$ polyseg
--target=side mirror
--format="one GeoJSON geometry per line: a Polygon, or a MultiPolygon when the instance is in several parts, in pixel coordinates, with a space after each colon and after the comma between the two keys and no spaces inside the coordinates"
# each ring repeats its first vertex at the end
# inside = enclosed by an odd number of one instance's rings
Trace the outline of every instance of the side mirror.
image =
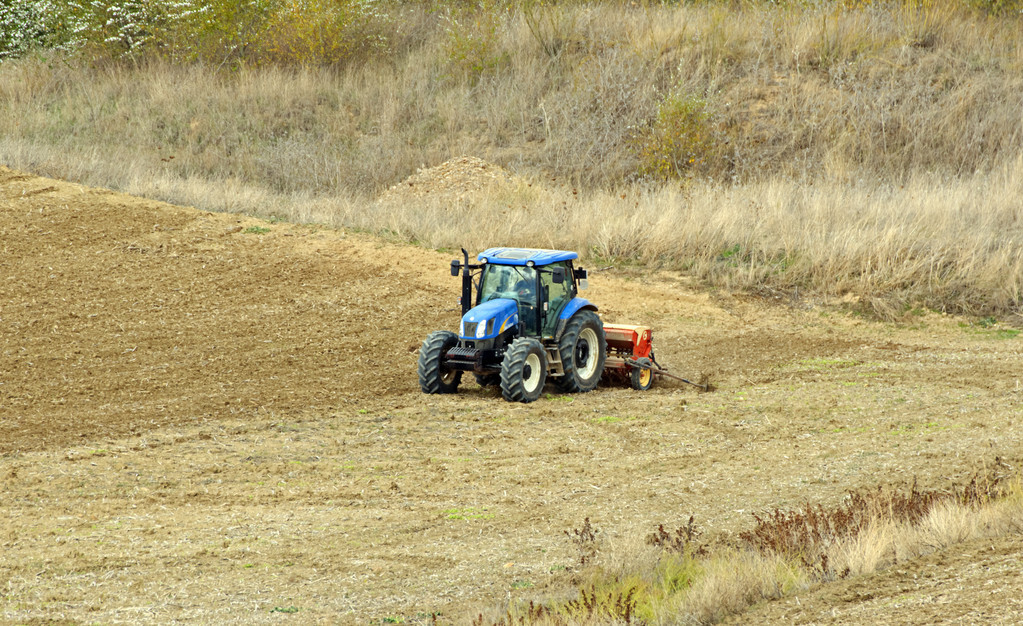
{"type": "Polygon", "coordinates": [[[556,267],[552,269],[552,282],[556,284],[563,284],[566,278],[565,273],[565,269],[562,267],[556,267]]]}
{"type": "Polygon", "coordinates": [[[574,269],[574,277],[578,282],[578,286],[580,290],[584,290],[588,288],[588,275],[587,270],[582,268],[574,269]]]}
{"type": "Polygon", "coordinates": [[[460,269],[460,263],[457,259],[451,261],[450,267],[450,271],[452,276],[458,276],[460,269]]]}

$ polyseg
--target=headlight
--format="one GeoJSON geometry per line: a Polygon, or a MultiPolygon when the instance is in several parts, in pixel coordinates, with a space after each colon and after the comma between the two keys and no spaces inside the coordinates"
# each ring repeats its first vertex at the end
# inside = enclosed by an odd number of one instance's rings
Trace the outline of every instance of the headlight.
{"type": "Polygon", "coordinates": [[[478,324],[476,329],[475,336],[477,339],[481,339],[485,337],[487,333],[487,324],[488,326],[486,319],[478,324]]]}

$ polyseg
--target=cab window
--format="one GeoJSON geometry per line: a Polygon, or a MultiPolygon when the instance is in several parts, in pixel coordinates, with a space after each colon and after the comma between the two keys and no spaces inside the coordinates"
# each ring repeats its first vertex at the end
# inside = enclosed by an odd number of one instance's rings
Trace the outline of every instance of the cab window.
{"type": "Polygon", "coordinates": [[[514,266],[490,264],[485,271],[480,288],[479,303],[499,298],[504,298],[514,300],[518,303],[518,314],[520,323],[524,325],[525,333],[533,335],[537,334],[536,325],[536,274],[533,268],[522,266],[514,266]]]}
{"type": "Polygon", "coordinates": [[[556,329],[559,315],[564,306],[573,298],[572,287],[572,270],[570,262],[561,262],[546,266],[543,270],[551,270],[556,267],[564,268],[565,280],[559,284],[553,282],[553,274],[548,271],[541,272],[541,281],[543,288],[547,294],[548,304],[543,333],[546,336],[552,336],[556,329]]]}
{"type": "Polygon", "coordinates": [[[486,267],[480,288],[479,303],[485,302],[499,298],[513,299],[523,304],[535,303],[535,271],[528,267],[490,264],[486,267]]]}

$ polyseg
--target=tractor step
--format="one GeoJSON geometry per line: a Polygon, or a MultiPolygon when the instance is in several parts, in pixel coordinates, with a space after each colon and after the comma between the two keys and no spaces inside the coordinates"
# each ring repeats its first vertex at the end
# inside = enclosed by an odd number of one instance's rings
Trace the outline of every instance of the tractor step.
{"type": "Polygon", "coordinates": [[[472,361],[476,361],[481,351],[476,349],[457,347],[452,347],[446,354],[447,358],[453,360],[472,361]]]}

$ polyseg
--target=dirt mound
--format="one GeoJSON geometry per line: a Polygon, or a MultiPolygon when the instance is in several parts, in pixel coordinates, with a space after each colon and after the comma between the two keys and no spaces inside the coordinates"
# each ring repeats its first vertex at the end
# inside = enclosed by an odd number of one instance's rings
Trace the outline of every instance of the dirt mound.
{"type": "Polygon", "coordinates": [[[447,200],[460,200],[476,194],[498,191],[511,191],[522,186],[529,185],[527,181],[514,175],[502,167],[473,156],[460,156],[436,166],[422,169],[403,181],[391,187],[378,198],[382,202],[400,202],[412,199],[439,198],[447,200]]]}

